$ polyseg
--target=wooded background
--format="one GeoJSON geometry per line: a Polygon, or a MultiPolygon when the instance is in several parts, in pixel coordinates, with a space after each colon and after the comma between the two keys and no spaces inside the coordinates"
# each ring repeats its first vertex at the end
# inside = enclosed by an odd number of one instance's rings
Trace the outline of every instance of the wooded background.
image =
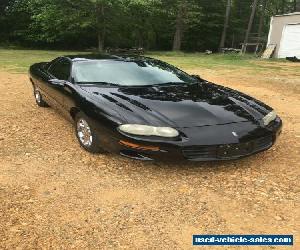
{"type": "Polygon", "coordinates": [[[240,48],[241,43],[255,38],[255,40],[265,42],[267,38],[270,19],[273,15],[300,11],[300,0],[0,0],[0,45],[14,45],[33,48],[77,49],[98,48],[100,51],[107,47],[117,48],[142,47],[148,50],[179,50],[192,51],[217,50],[221,47],[231,47],[240,48]]]}

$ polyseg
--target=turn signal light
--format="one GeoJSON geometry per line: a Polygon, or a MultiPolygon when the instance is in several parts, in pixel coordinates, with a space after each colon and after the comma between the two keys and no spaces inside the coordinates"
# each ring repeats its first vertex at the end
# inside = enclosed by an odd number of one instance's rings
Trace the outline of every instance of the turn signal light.
{"type": "Polygon", "coordinates": [[[121,140],[120,139],[119,144],[120,144],[127,147],[140,150],[158,151],[161,149],[158,147],[153,146],[149,146],[141,145],[125,141],[121,140]]]}

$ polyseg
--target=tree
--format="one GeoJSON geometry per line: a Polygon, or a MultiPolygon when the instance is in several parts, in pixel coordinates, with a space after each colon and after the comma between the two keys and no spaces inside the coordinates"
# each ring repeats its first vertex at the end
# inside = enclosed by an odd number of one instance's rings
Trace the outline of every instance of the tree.
{"type": "Polygon", "coordinates": [[[265,18],[265,14],[267,2],[266,0],[261,0],[262,4],[261,2],[261,10],[259,23],[258,34],[258,40],[261,41],[262,32],[265,18]]]}
{"type": "MultiPolygon", "coordinates": [[[[76,49],[95,48],[101,52],[106,47],[142,47],[155,50],[170,50],[203,51],[207,49],[215,51],[229,43],[230,37],[232,46],[238,47],[241,42],[248,41],[251,30],[257,30],[261,37],[265,36],[267,32],[264,28],[264,24],[268,23],[272,15],[283,12],[283,0],[169,0],[44,0],[0,0],[0,42],[5,41],[27,47],[70,49],[76,49]],[[259,21],[255,22],[255,14],[258,1],[260,1],[259,21]],[[244,28],[248,25],[246,36],[244,28]],[[220,40],[215,37],[221,33],[220,40]],[[250,21],[248,16],[251,11],[250,21]]],[[[284,11],[289,12],[294,11],[297,6],[296,0],[284,0],[284,11]]]]}
{"type": "MultiPolygon", "coordinates": [[[[153,40],[153,28],[154,30],[153,24],[154,20],[153,19],[153,13],[158,10],[153,7],[161,2],[154,0],[150,1],[144,0],[128,0],[124,7],[125,14],[123,17],[126,21],[126,33],[131,35],[126,40],[132,40],[135,47],[145,47],[149,48],[153,40]]],[[[123,30],[124,28],[124,22],[123,24],[123,30]]]]}
{"type": "Polygon", "coordinates": [[[221,50],[221,48],[224,48],[226,39],[227,31],[228,26],[229,22],[231,7],[231,0],[227,0],[226,14],[225,17],[224,26],[221,39],[219,47],[219,50],[221,50]]]}
{"type": "Polygon", "coordinates": [[[281,13],[284,14],[285,13],[286,1],[285,0],[281,0],[281,13]]]}
{"type": "Polygon", "coordinates": [[[176,20],[176,24],[175,28],[176,30],[174,35],[173,44],[173,49],[174,51],[178,51],[181,50],[182,38],[183,38],[184,26],[184,21],[186,13],[187,10],[185,9],[187,8],[185,0],[181,2],[179,2],[178,7],[177,15],[176,20]]]}
{"type": "Polygon", "coordinates": [[[9,3],[9,0],[2,0],[0,3],[0,42],[6,40],[7,38],[7,33],[6,35],[7,29],[7,19],[5,11],[9,3]]]}
{"type": "Polygon", "coordinates": [[[101,1],[96,0],[95,2],[95,6],[96,14],[95,12],[96,18],[96,25],[98,44],[98,51],[101,52],[102,52],[104,48],[105,36],[105,16],[104,3],[101,1]]]}
{"type": "Polygon", "coordinates": [[[249,21],[248,26],[245,37],[244,44],[244,48],[242,49],[244,49],[246,44],[248,43],[249,35],[251,31],[253,23],[256,10],[257,6],[257,4],[258,0],[253,0],[252,9],[249,21]]]}
{"type": "Polygon", "coordinates": [[[294,0],[294,10],[295,12],[300,11],[300,1],[298,0],[294,0]]]}

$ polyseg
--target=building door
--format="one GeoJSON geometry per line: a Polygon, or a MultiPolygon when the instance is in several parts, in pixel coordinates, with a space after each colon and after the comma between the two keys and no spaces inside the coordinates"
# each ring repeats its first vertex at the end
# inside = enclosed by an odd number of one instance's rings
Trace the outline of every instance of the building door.
{"type": "Polygon", "coordinates": [[[280,58],[292,57],[296,57],[300,59],[300,24],[289,24],[285,26],[283,30],[282,35],[279,51],[278,56],[280,58]]]}

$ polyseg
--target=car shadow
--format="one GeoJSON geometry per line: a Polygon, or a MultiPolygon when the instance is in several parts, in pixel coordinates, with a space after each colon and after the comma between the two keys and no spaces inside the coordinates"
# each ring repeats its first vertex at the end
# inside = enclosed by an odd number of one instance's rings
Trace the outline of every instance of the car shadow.
{"type": "MultiPolygon", "coordinates": [[[[149,161],[141,161],[124,158],[120,156],[117,156],[119,162],[125,162],[129,165],[134,164],[134,165],[138,164],[142,168],[152,169],[154,171],[169,171],[184,172],[188,171],[199,172],[230,172],[234,170],[252,168],[259,168],[261,164],[257,164],[257,159],[261,158],[261,154],[267,154],[264,152],[257,155],[254,155],[239,159],[219,161],[201,162],[184,161],[180,162],[171,162],[149,161]]],[[[107,157],[112,157],[112,155],[108,154],[107,157]]],[[[267,161],[268,156],[263,158],[267,161]]]]}

